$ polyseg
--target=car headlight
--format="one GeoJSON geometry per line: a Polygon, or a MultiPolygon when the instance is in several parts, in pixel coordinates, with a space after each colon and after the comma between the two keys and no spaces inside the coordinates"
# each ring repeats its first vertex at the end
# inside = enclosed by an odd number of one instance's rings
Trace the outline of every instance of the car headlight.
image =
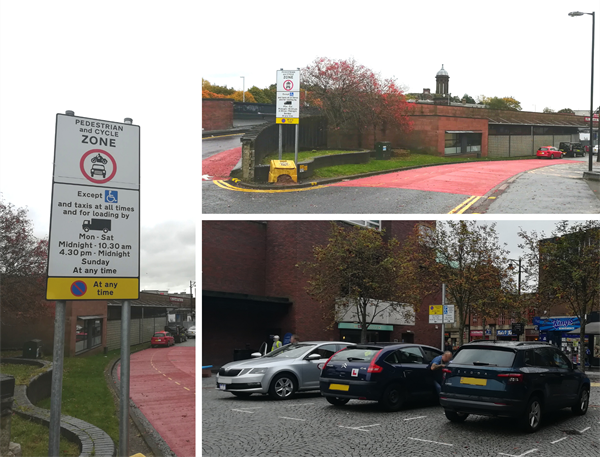
{"type": "Polygon", "coordinates": [[[252,368],[254,369],[250,370],[249,374],[265,374],[268,369],[266,368],[252,368]]]}

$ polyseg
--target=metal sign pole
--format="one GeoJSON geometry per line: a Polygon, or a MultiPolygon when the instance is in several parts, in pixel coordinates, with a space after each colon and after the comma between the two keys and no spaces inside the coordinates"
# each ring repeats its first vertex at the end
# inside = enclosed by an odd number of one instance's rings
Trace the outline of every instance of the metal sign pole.
{"type": "Polygon", "coordinates": [[[442,323],[441,330],[442,328],[441,335],[441,350],[445,352],[445,318],[444,314],[445,310],[445,283],[443,283],[442,286],[442,323]]]}
{"type": "Polygon", "coordinates": [[[48,457],[59,456],[61,407],[62,393],[63,368],[64,356],[66,301],[61,300],[56,302],[55,310],[53,360],[52,382],[51,389],[51,401],[49,431],[49,449],[48,457]]]}
{"type": "Polygon", "coordinates": [[[296,124],[295,127],[295,161],[296,167],[298,164],[298,144],[299,138],[298,140],[299,134],[299,124],[296,124]]]}
{"type": "Polygon", "coordinates": [[[121,356],[120,379],[120,400],[119,453],[119,457],[129,457],[128,449],[129,429],[129,407],[130,385],[130,301],[125,299],[122,303],[121,328],[121,356]]]}
{"type": "Polygon", "coordinates": [[[282,124],[279,124],[279,160],[282,160],[282,124]]]}

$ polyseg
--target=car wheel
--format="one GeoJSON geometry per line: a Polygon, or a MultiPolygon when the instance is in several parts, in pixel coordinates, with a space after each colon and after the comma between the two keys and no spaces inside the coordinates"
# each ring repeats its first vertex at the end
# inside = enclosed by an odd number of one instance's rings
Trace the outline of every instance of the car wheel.
{"type": "Polygon", "coordinates": [[[234,395],[239,398],[244,398],[251,397],[249,396],[253,393],[245,392],[230,392],[234,395]]]}
{"type": "Polygon", "coordinates": [[[349,401],[350,400],[346,398],[334,397],[327,396],[326,399],[329,403],[335,406],[341,406],[346,405],[349,401]]]}
{"type": "Polygon", "coordinates": [[[550,154],[550,158],[551,160],[554,159],[554,154],[550,154]]]}
{"type": "Polygon", "coordinates": [[[401,385],[397,384],[390,384],[385,390],[379,403],[382,408],[386,411],[392,412],[401,409],[405,401],[406,395],[401,385]]]}
{"type": "Polygon", "coordinates": [[[588,409],[589,403],[589,389],[585,387],[581,390],[578,400],[577,404],[572,406],[572,412],[577,415],[585,415],[588,409]]]}
{"type": "Polygon", "coordinates": [[[457,412],[455,411],[445,410],[445,415],[450,422],[460,423],[466,420],[466,418],[470,415],[467,413],[457,412]]]}
{"type": "Polygon", "coordinates": [[[533,396],[529,401],[526,408],[524,413],[520,420],[521,424],[520,423],[521,427],[525,432],[530,433],[534,432],[539,429],[541,423],[542,417],[542,405],[538,397],[533,396]]]}
{"type": "Polygon", "coordinates": [[[273,399],[280,400],[286,400],[292,398],[295,393],[297,389],[297,383],[294,377],[290,375],[284,373],[276,376],[272,381],[269,390],[269,394],[273,399]]]}

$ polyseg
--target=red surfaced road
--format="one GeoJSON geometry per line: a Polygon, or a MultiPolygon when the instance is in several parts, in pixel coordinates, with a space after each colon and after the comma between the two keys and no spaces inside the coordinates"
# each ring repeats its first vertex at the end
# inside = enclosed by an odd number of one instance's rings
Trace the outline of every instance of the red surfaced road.
{"type": "Polygon", "coordinates": [[[532,159],[528,160],[466,163],[435,166],[384,174],[360,179],[333,184],[332,186],[350,187],[372,187],[399,188],[457,194],[482,196],[499,184],[517,174],[529,170],[553,165],[576,162],[569,160],[532,159]]]}
{"type": "Polygon", "coordinates": [[[240,159],[241,157],[242,147],[237,147],[214,155],[202,161],[202,175],[209,175],[213,179],[228,179],[231,171],[240,159]]]}
{"type": "Polygon", "coordinates": [[[169,348],[149,349],[132,354],[130,358],[130,397],[159,434],[177,456],[183,457],[196,455],[195,450],[195,347],[173,346],[169,348]]]}

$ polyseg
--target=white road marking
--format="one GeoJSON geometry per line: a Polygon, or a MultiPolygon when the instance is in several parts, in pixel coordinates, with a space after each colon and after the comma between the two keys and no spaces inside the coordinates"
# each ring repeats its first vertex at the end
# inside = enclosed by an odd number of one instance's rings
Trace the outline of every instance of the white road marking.
{"type": "Polygon", "coordinates": [[[428,417],[426,416],[420,416],[411,418],[409,418],[403,420],[406,421],[413,420],[428,417]]]}
{"type": "Polygon", "coordinates": [[[554,444],[561,441],[566,439],[568,437],[563,437],[563,438],[556,440],[550,443],[553,444],[554,444]]]}
{"type": "Polygon", "coordinates": [[[530,453],[533,452],[537,451],[537,449],[533,449],[531,450],[526,452],[522,454],[517,456],[509,454],[499,453],[499,455],[503,455],[511,457],[521,457],[530,453]]]}
{"type": "Polygon", "coordinates": [[[280,416],[280,418],[294,420],[303,421],[307,421],[304,419],[294,418],[290,417],[280,416]]]}
{"type": "Polygon", "coordinates": [[[239,409],[232,409],[230,410],[235,411],[247,413],[252,413],[254,412],[248,411],[245,410],[250,409],[259,409],[263,407],[245,407],[247,408],[239,409]]]}
{"type": "Polygon", "coordinates": [[[370,425],[355,427],[340,426],[338,427],[362,431],[367,432],[369,432],[369,430],[363,430],[363,428],[370,427],[378,426],[381,424],[372,424],[374,425],[370,425]]]}
{"type": "Polygon", "coordinates": [[[307,404],[302,404],[284,405],[287,406],[293,407],[297,406],[301,406],[312,405],[315,403],[305,403],[307,404]]]}
{"type": "Polygon", "coordinates": [[[584,429],[580,431],[579,432],[579,433],[583,433],[591,428],[592,427],[588,427],[584,429]]]}
{"type": "Polygon", "coordinates": [[[453,444],[438,442],[416,438],[413,438],[409,437],[409,439],[425,442],[437,444],[451,446],[453,446],[453,444]]]}

